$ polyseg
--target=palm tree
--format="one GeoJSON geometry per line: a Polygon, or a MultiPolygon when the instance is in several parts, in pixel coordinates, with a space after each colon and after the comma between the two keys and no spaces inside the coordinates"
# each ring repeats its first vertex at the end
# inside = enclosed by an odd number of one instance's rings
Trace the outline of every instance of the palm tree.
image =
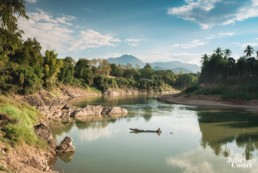
{"type": "Polygon", "coordinates": [[[203,64],[207,62],[208,62],[209,58],[210,57],[206,54],[204,54],[201,59],[202,64],[203,64]]]}
{"type": "Polygon", "coordinates": [[[256,52],[256,57],[258,60],[258,49],[256,52]]]}
{"type": "Polygon", "coordinates": [[[223,52],[221,48],[219,47],[215,50],[214,51],[216,55],[218,55],[222,56],[223,54],[223,52]]]}
{"type": "Polygon", "coordinates": [[[246,52],[246,56],[249,57],[254,53],[254,50],[252,46],[248,45],[244,51],[245,54],[246,52]]]}
{"type": "Polygon", "coordinates": [[[224,50],[225,58],[229,58],[230,57],[232,52],[231,51],[230,49],[226,49],[224,50]]]}

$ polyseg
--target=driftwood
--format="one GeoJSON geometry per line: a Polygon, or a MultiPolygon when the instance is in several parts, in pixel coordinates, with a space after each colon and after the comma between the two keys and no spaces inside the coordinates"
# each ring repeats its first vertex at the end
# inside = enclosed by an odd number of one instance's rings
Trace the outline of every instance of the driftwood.
{"type": "Polygon", "coordinates": [[[160,134],[161,132],[160,128],[159,128],[156,130],[145,130],[134,128],[130,128],[131,132],[134,133],[156,133],[160,134]]]}

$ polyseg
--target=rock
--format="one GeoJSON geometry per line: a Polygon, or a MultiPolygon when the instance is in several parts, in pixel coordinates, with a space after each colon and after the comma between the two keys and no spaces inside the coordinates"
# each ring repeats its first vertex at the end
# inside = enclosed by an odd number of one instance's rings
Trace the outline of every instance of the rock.
{"type": "Polygon", "coordinates": [[[43,140],[47,142],[49,146],[53,149],[56,148],[56,140],[54,139],[49,127],[45,123],[41,123],[35,126],[34,127],[36,133],[38,137],[39,137],[43,140]]]}
{"type": "Polygon", "coordinates": [[[33,157],[32,158],[25,160],[24,163],[29,166],[33,167],[42,171],[48,171],[49,169],[49,167],[47,161],[45,160],[33,157]]]}
{"type": "Polygon", "coordinates": [[[62,113],[62,118],[68,118],[74,115],[74,113],[79,111],[79,108],[78,108],[74,106],[69,104],[65,104],[61,109],[62,113]]]}
{"type": "Polygon", "coordinates": [[[71,138],[67,136],[66,136],[60,144],[60,145],[56,147],[56,152],[58,153],[73,152],[75,151],[75,148],[72,144],[72,138],[71,138]]]}
{"type": "Polygon", "coordinates": [[[101,116],[101,113],[103,109],[103,107],[99,105],[97,106],[93,106],[87,105],[86,107],[81,109],[73,115],[75,116],[73,117],[77,117],[92,116],[101,116]]]}
{"type": "Polygon", "coordinates": [[[111,115],[119,115],[117,114],[122,115],[127,115],[128,111],[126,109],[119,107],[106,107],[108,108],[104,108],[102,112],[102,114],[111,115]]]}

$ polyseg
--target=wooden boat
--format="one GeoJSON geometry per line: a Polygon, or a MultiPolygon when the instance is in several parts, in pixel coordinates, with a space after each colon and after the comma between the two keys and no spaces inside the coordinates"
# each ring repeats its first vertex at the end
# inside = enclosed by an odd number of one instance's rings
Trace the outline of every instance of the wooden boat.
{"type": "Polygon", "coordinates": [[[161,131],[159,127],[157,130],[146,130],[134,128],[130,128],[131,132],[136,133],[161,133],[161,131]]]}

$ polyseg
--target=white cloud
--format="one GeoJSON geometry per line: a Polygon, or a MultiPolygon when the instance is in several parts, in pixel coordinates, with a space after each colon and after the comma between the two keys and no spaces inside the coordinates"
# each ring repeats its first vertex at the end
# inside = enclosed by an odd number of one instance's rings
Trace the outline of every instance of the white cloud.
{"type": "Polygon", "coordinates": [[[243,43],[237,43],[238,46],[242,48],[240,49],[244,49],[243,50],[249,45],[253,47],[254,48],[258,47],[258,43],[256,42],[245,42],[243,43]]]}
{"type": "Polygon", "coordinates": [[[28,13],[30,19],[28,20],[20,18],[18,22],[19,26],[24,32],[23,38],[25,39],[29,37],[32,38],[36,38],[41,44],[44,49],[55,49],[59,53],[89,49],[96,48],[104,46],[115,46],[115,44],[120,42],[120,40],[109,34],[103,34],[99,32],[95,31],[91,29],[86,30],[80,29],[76,26],[74,24],[75,17],[66,15],[55,17],[48,13],[42,10],[38,10],[32,13],[28,13]]]}
{"type": "Polygon", "coordinates": [[[245,20],[254,17],[258,17],[258,0],[247,0],[243,1],[231,0],[224,1],[220,0],[185,0],[186,5],[171,8],[168,10],[168,14],[177,16],[185,20],[191,21],[200,25],[204,29],[208,29],[215,26],[220,25],[225,25],[232,24],[236,22],[245,20]]]}
{"type": "Polygon", "coordinates": [[[218,39],[226,37],[230,37],[234,35],[234,33],[232,32],[222,32],[224,33],[220,33],[209,36],[204,39],[195,39],[187,43],[177,43],[172,45],[171,47],[174,48],[180,48],[187,49],[194,48],[198,47],[203,46],[209,43],[210,40],[218,39]]]}
{"type": "Polygon", "coordinates": [[[206,40],[220,39],[221,38],[234,36],[236,34],[232,32],[222,32],[224,33],[220,33],[212,35],[208,37],[206,37],[206,40]]]}
{"type": "Polygon", "coordinates": [[[141,40],[142,39],[126,39],[125,42],[127,42],[129,46],[134,47],[135,47],[139,46],[139,44],[141,40]]]}
{"type": "Polygon", "coordinates": [[[78,40],[73,42],[69,50],[72,51],[84,50],[90,48],[96,48],[104,46],[115,46],[115,44],[121,42],[120,39],[116,38],[115,38],[111,35],[105,35],[93,30],[81,30],[80,33],[78,40]]]}
{"type": "Polygon", "coordinates": [[[190,43],[177,44],[179,43],[172,45],[172,48],[182,48],[186,49],[198,47],[206,45],[208,42],[206,41],[201,40],[197,39],[195,39],[189,42],[190,43]]]}
{"type": "MultiPolygon", "coordinates": [[[[215,155],[213,151],[212,151],[210,147],[208,147],[204,150],[199,148],[198,149],[183,153],[170,157],[166,158],[166,164],[171,167],[174,168],[179,168],[181,169],[183,173],[219,173],[223,172],[236,173],[240,173],[244,172],[251,173],[257,172],[258,165],[256,159],[248,160],[242,160],[243,155],[244,151],[237,153],[235,153],[233,148],[228,148],[230,152],[230,157],[234,159],[235,158],[239,158],[239,160],[241,160],[239,164],[246,165],[250,165],[251,163],[252,167],[250,168],[232,168],[232,164],[226,162],[228,162],[228,158],[221,155],[215,155]]],[[[225,148],[225,146],[222,147],[225,148]]]]}
{"type": "Polygon", "coordinates": [[[37,0],[26,0],[26,2],[31,3],[37,3],[37,0]]]}

